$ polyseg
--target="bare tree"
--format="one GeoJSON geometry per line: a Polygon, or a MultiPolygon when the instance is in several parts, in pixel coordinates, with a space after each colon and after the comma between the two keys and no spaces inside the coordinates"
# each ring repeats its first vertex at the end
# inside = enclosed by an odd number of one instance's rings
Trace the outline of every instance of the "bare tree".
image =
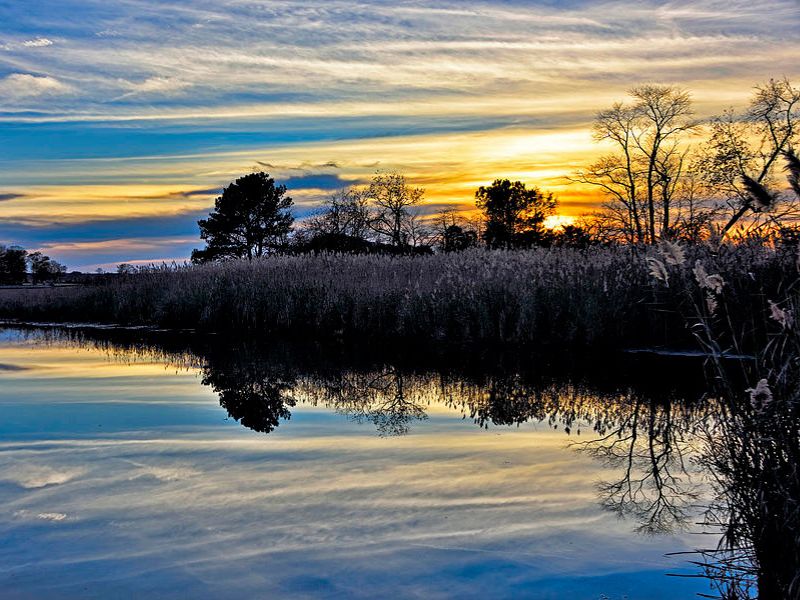
{"type": "Polygon", "coordinates": [[[370,229],[370,214],[365,191],[354,186],[336,191],[323,201],[320,212],[307,220],[304,224],[306,230],[315,235],[323,235],[346,236],[359,239],[367,239],[370,229]]]}
{"type": "Polygon", "coordinates": [[[405,176],[397,172],[391,172],[377,172],[365,193],[366,197],[373,207],[374,214],[370,222],[371,229],[379,236],[387,240],[391,244],[396,247],[404,246],[415,241],[420,236],[418,216],[412,209],[422,201],[424,193],[422,188],[412,187],[407,184],[405,176]]]}
{"type": "Polygon", "coordinates": [[[598,488],[602,505],[607,509],[622,516],[630,515],[636,518],[639,531],[650,533],[667,532],[682,526],[697,495],[689,474],[687,457],[691,444],[691,430],[703,414],[694,414],[695,409],[668,402],[660,403],[629,391],[626,398],[617,400],[615,418],[598,431],[599,437],[583,442],[572,444],[576,449],[600,460],[608,466],[619,468],[619,477],[613,480],[600,482],[598,488]]]}
{"type": "Polygon", "coordinates": [[[687,155],[686,134],[693,129],[691,99],[688,92],[676,87],[652,85],[643,85],[630,90],[631,104],[618,103],[597,115],[593,129],[595,140],[611,142],[614,150],[577,174],[572,180],[601,188],[607,197],[606,208],[612,219],[616,220],[629,242],[654,243],[660,238],[670,236],[675,220],[676,204],[680,202],[687,155]]]}
{"type": "Polygon", "coordinates": [[[726,234],[747,215],[749,229],[754,230],[772,224],[777,224],[798,216],[797,199],[776,189],[783,182],[775,176],[780,164],[779,158],[792,150],[797,141],[800,128],[800,89],[794,88],[788,79],[771,80],[766,84],[758,87],[747,111],[740,116],[730,109],[711,122],[708,142],[704,145],[698,165],[706,186],[717,199],[717,214],[725,223],[721,234],[726,234]]]}
{"type": "Polygon", "coordinates": [[[431,239],[433,243],[445,252],[458,251],[476,246],[480,237],[480,231],[476,224],[463,217],[456,209],[448,208],[438,212],[432,220],[431,226],[432,234],[431,239]]]}

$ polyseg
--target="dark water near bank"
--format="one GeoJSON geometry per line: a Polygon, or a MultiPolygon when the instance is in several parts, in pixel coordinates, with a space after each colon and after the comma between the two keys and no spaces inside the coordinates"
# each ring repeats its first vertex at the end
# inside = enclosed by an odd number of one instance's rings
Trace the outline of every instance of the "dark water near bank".
{"type": "Polygon", "coordinates": [[[405,351],[393,359],[327,348],[252,347],[216,341],[118,339],[5,329],[0,335],[0,583],[3,598],[285,598],[332,597],[676,599],[711,591],[706,579],[667,576],[698,574],[686,557],[666,555],[710,544],[696,524],[709,493],[704,475],[692,461],[694,428],[713,413],[713,403],[704,399],[699,365],[691,359],[636,357],[560,370],[541,359],[501,361],[491,356],[466,356],[430,362],[405,351]]]}

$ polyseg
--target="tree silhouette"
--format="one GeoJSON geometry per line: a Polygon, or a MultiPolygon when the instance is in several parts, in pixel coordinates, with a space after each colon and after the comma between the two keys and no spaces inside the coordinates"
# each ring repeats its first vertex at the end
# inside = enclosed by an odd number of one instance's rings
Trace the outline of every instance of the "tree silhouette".
{"type": "Polygon", "coordinates": [[[27,258],[29,263],[34,283],[53,281],[57,279],[66,272],[66,267],[38,251],[29,254],[27,258]]]}
{"type": "Polygon", "coordinates": [[[364,241],[368,239],[371,219],[366,191],[355,187],[350,187],[336,191],[326,198],[321,204],[319,213],[304,221],[304,229],[313,236],[326,236],[333,238],[360,240],[364,241]]]}
{"type": "Polygon", "coordinates": [[[419,398],[421,390],[415,388],[413,381],[408,381],[401,370],[389,365],[382,371],[364,374],[352,373],[346,374],[328,389],[328,395],[337,412],[347,415],[357,423],[371,422],[381,436],[401,436],[409,433],[412,422],[427,420],[427,413],[419,398]]]}
{"type": "Polygon", "coordinates": [[[475,194],[477,207],[483,211],[487,220],[483,238],[489,248],[503,248],[526,247],[545,244],[547,237],[547,233],[544,227],[544,219],[553,213],[557,203],[553,194],[544,192],[535,187],[529,189],[520,181],[511,182],[507,179],[497,179],[489,186],[481,186],[475,194]]]}
{"type": "Polygon", "coordinates": [[[563,225],[559,231],[554,232],[553,237],[553,245],[563,247],[582,249],[586,248],[598,242],[588,229],[580,225],[573,225],[563,225]]]}
{"type": "Polygon", "coordinates": [[[711,121],[709,138],[703,149],[698,166],[708,187],[723,198],[720,217],[725,217],[727,221],[722,229],[723,235],[727,234],[748,214],[753,223],[793,221],[798,213],[797,199],[781,192],[775,173],[783,156],[791,163],[800,127],[800,88],[794,87],[788,79],[770,80],[767,84],[756,87],[756,92],[745,115],[739,116],[730,111],[711,121]]]}
{"type": "Polygon", "coordinates": [[[236,180],[223,190],[223,194],[216,199],[214,208],[207,219],[197,221],[201,231],[201,238],[207,242],[206,249],[192,251],[192,262],[204,262],[229,258],[244,258],[251,259],[261,257],[284,246],[294,219],[289,210],[293,203],[292,198],[286,195],[286,186],[276,184],[268,174],[261,172],[247,175],[236,180]]]}
{"type": "Polygon", "coordinates": [[[607,198],[603,212],[614,221],[625,239],[633,243],[655,243],[663,237],[669,237],[683,209],[689,212],[693,201],[693,189],[686,160],[688,155],[686,139],[695,126],[692,117],[691,97],[687,91],[673,86],[643,85],[630,90],[631,103],[616,102],[611,108],[598,113],[593,128],[595,140],[608,142],[614,151],[601,157],[581,172],[572,180],[597,187],[607,198]]]}
{"type": "Polygon", "coordinates": [[[446,252],[452,252],[461,251],[477,246],[477,236],[476,232],[469,230],[465,230],[461,226],[453,224],[449,226],[444,230],[442,238],[442,249],[446,252]]]}
{"type": "Polygon", "coordinates": [[[419,225],[417,221],[417,214],[410,210],[422,201],[424,193],[424,189],[409,186],[404,175],[394,172],[377,172],[366,191],[366,197],[374,207],[374,215],[370,222],[370,226],[379,237],[388,241],[392,246],[399,247],[410,245],[416,245],[416,240],[419,236],[419,225]]]}
{"type": "Polygon", "coordinates": [[[15,246],[0,246],[0,283],[11,284],[20,283],[26,280],[26,262],[27,252],[22,248],[15,246]]]}

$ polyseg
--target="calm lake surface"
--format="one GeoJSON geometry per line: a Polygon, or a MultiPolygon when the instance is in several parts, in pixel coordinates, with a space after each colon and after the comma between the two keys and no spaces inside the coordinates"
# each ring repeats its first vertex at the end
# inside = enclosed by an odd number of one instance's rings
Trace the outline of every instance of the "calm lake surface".
{"type": "Polygon", "coordinates": [[[653,599],[691,598],[710,589],[706,580],[666,575],[698,573],[685,556],[666,556],[709,543],[693,533],[703,493],[702,477],[682,472],[666,510],[652,490],[652,449],[691,453],[690,442],[680,434],[697,410],[673,400],[652,399],[629,384],[524,375],[514,371],[464,378],[457,369],[427,370],[383,363],[349,364],[346,357],[323,367],[314,352],[254,357],[249,351],[212,343],[203,352],[130,343],[108,344],[53,332],[0,330],[0,587],[3,598],[292,598],[331,597],[653,599]],[[627,501],[620,489],[640,490],[627,501]]]}

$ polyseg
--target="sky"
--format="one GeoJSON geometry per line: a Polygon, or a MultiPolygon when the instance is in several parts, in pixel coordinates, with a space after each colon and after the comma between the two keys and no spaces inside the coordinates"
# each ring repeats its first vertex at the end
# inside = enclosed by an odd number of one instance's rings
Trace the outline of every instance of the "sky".
{"type": "Polygon", "coordinates": [[[224,185],[246,173],[262,169],[290,188],[298,219],[311,213],[321,198],[339,187],[366,182],[376,170],[397,169],[426,190],[425,211],[472,206],[475,189],[499,177],[510,177],[557,192],[562,216],[590,212],[600,200],[594,191],[569,183],[566,177],[604,151],[591,139],[591,118],[640,83],[676,84],[692,91],[698,119],[747,103],[755,85],[776,77],[800,75],[800,2],[794,0],[576,1],[423,1],[281,0],[0,0],[0,241],[43,251],[74,269],[110,268],[120,262],[183,261],[200,243],[196,221],[206,214],[224,185]]]}

